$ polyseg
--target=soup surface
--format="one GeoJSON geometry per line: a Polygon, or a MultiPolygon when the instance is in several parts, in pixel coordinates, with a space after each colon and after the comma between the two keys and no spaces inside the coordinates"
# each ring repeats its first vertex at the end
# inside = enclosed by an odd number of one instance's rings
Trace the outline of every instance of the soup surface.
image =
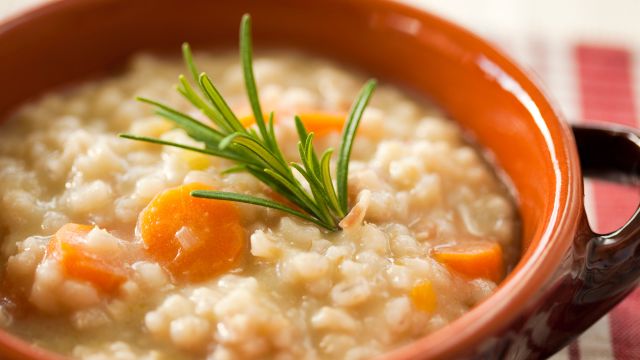
{"type": "MultiPolygon", "coordinates": [[[[518,257],[518,218],[512,198],[477,150],[464,140],[460,128],[432,106],[415,100],[391,85],[380,85],[364,115],[355,143],[349,173],[350,208],[341,231],[331,232],[278,211],[250,205],[199,199],[197,206],[186,190],[211,188],[274,198],[274,194],[248,173],[224,173],[233,164],[226,160],[170,147],[117,138],[120,131],[202,146],[155,114],[149,106],[134,100],[135,95],[158,99],[202,119],[175,91],[176,76],[184,71],[182,61],[141,55],[122,74],[47,96],[24,107],[4,124],[0,136],[0,219],[2,239],[3,300],[0,304],[0,325],[31,342],[80,359],[361,359],[379,354],[445,326],[491,294],[518,257]],[[140,239],[160,217],[172,219],[171,245],[179,252],[171,253],[160,235],[154,245],[140,239]],[[193,245],[194,232],[207,233],[208,243],[193,245]],[[202,273],[199,269],[220,263],[215,276],[202,273]]],[[[292,115],[299,114],[315,131],[317,148],[338,147],[341,123],[365,78],[333,63],[290,53],[274,53],[255,58],[255,68],[263,108],[276,114],[276,134],[287,158],[297,159],[297,136],[292,115]]],[[[238,116],[251,114],[236,54],[198,54],[198,63],[210,74],[238,116]]]]}

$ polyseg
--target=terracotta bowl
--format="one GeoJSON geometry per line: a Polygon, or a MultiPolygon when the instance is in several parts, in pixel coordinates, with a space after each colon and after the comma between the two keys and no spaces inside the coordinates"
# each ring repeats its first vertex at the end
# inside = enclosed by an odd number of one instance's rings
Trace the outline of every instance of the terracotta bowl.
{"type": "MultiPolygon", "coordinates": [[[[182,41],[189,41],[197,48],[235,46],[239,19],[244,12],[253,14],[255,41],[258,47],[285,46],[332,58],[430,98],[452,116],[491,153],[516,190],[523,225],[521,261],[491,297],[445,328],[383,356],[390,359],[417,359],[492,358],[529,359],[542,358],[554,353],[618,303],[636,285],[640,272],[640,217],[638,213],[621,229],[605,236],[593,233],[587,225],[583,205],[582,171],[637,179],[640,159],[640,139],[628,129],[571,128],[563,121],[535,83],[509,59],[476,36],[433,15],[389,1],[375,0],[289,0],[220,2],[204,0],[70,0],[53,2],[0,25],[0,76],[5,90],[0,98],[0,117],[15,109],[18,104],[58,87],[110,73],[136,52],[143,50],[178,52],[182,41]]],[[[0,350],[5,358],[57,359],[56,355],[38,349],[5,332],[0,332],[0,350]]]]}

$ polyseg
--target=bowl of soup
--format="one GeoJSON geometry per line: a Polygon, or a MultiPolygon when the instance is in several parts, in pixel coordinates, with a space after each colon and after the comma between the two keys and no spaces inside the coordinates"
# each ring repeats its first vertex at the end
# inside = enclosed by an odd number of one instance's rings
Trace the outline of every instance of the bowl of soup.
{"type": "Polygon", "coordinates": [[[637,256],[621,257],[639,241],[637,215],[616,233],[601,235],[589,230],[582,206],[582,172],[637,176],[637,136],[627,128],[569,128],[533,81],[509,59],[472,34],[431,14],[388,1],[238,1],[233,3],[163,0],[151,4],[118,0],[68,1],[50,3],[0,25],[0,75],[9,91],[0,100],[0,202],[2,285],[0,348],[5,357],[41,359],[363,359],[465,358],[484,357],[535,358],[551,355],[619,302],[637,283],[637,256]],[[238,23],[247,12],[253,20],[253,70],[261,111],[247,94],[246,58],[237,55],[238,23]],[[325,177],[310,153],[342,148],[354,116],[360,120],[349,152],[345,186],[340,187],[341,160],[327,154],[325,177]],[[213,191],[265,200],[276,206],[193,196],[213,191]],[[358,107],[359,88],[372,76],[379,83],[364,107],[358,107]],[[238,141],[255,137],[264,141],[266,154],[238,141]],[[182,42],[191,44],[186,68],[179,56],[182,42]],[[153,144],[118,137],[122,132],[161,143],[153,144]],[[198,72],[204,71],[217,90],[212,92],[198,72]],[[284,180],[277,177],[278,159],[282,159],[284,180]],[[290,161],[308,166],[287,171],[290,161]],[[197,131],[208,130],[215,147],[197,131]],[[203,93],[196,98],[189,91],[201,87],[203,93]],[[277,184],[300,184],[292,191],[277,184]],[[624,154],[628,161],[609,161],[624,154]]]}

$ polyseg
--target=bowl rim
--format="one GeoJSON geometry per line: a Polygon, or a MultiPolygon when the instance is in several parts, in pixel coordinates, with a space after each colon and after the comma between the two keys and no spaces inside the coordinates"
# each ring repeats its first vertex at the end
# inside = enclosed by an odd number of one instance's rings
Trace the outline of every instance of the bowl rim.
{"type": "MultiPolygon", "coordinates": [[[[444,28],[449,32],[467,40],[494,61],[522,86],[536,110],[540,111],[538,125],[546,141],[555,176],[553,208],[548,222],[539,237],[537,245],[531,247],[523,254],[516,267],[501,283],[497,290],[484,301],[441,329],[381,355],[382,358],[421,358],[448,359],[462,354],[486,340],[488,335],[495,337],[527,309],[553,277],[567,255],[567,250],[571,247],[582,210],[582,180],[575,140],[568,124],[562,119],[553,103],[542,89],[535,76],[522,68],[510,57],[482,38],[463,27],[430,12],[396,0],[324,0],[325,6],[341,6],[340,3],[355,6],[376,8],[381,11],[390,11],[444,28]]],[[[55,13],[80,7],[91,7],[97,4],[123,0],[51,0],[19,12],[0,21],[0,38],[5,33],[55,13]]],[[[66,359],[66,357],[49,350],[37,347],[5,330],[0,329],[0,347],[17,356],[38,359],[66,359]]]]}

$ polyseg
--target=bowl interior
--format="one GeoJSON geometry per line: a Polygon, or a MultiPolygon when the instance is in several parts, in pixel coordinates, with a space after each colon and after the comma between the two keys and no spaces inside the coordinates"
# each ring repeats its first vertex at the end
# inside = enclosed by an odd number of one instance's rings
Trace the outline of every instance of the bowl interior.
{"type": "Polygon", "coordinates": [[[186,5],[182,0],[157,0],[151,8],[147,2],[119,0],[70,0],[52,4],[13,21],[0,26],[0,77],[9,91],[0,98],[0,117],[7,114],[19,104],[48,90],[111,71],[140,49],[178,52],[182,41],[189,41],[196,47],[223,47],[236,45],[239,19],[245,11],[253,15],[256,47],[279,46],[291,47],[333,58],[385,80],[391,81],[431,98],[488,150],[516,190],[523,226],[522,240],[523,258],[518,268],[531,259],[544,236],[558,219],[552,215],[559,212],[568,192],[566,183],[572,143],[566,129],[558,120],[553,110],[534,84],[508,60],[476,37],[440,19],[387,1],[335,0],[301,2],[294,0],[214,2],[205,0],[192,0],[186,5]]]}

